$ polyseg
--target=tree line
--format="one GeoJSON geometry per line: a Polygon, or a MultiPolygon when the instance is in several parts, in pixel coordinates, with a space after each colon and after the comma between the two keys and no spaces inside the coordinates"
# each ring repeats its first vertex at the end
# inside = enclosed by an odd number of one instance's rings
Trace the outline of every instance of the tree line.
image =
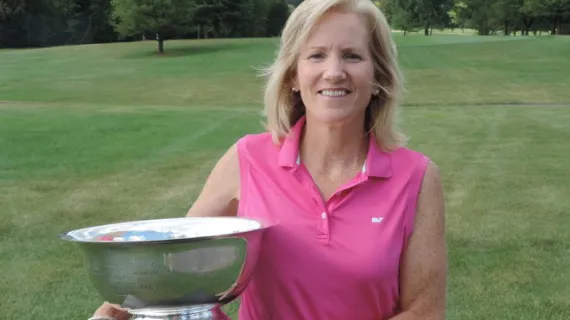
{"type": "MultiPolygon", "coordinates": [[[[0,0],[0,47],[26,47],[126,41],[137,41],[143,39],[157,39],[159,52],[163,52],[165,39],[261,37],[271,37],[278,36],[289,14],[303,0],[0,0]]],[[[422,32],[427,36],[431,35],[434,29],[476,29],[479,35],[501,34],[506,35],[529,35],[529,33],[570,34],[570,0],[379,0],[374,3],[383,10],[393,28],[405,32],[422,32]]]]}
{"type": "Polygon", "coordinates": [[[173,39],[247,37],[269,37],[278,36],[293,7],[285,0],[0,0],[0,47],[34,47],[90,43],[99,43],[156,39],[162,53],[164,40],[173,39]]]}
{"type": "Polygon", "coordinates": [[[550,34],[570,34],[570,0],[381,0],[375,2],[379,7],[383,8],[389,19],[393,28],[401,30],[405,32],[422,30],[425,35],[431,35],[433,29],[448,28],[475,29],[479,35],[501,34],[506,35],[529,35],[529,32],[536,33],[546,32],[550,34]]]}

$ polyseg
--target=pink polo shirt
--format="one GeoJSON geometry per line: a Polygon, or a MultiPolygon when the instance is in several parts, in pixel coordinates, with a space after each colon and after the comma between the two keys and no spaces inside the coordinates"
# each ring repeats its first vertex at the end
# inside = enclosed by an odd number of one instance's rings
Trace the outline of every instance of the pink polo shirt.
{"type": "Polygon", "coordinates": [[[241,297],[239,320],[369,320],[383,320],[395,315],[399,308],[399,264],[408,239],[412,232],[419,188],[429,159],[420,153],[404,148],[388,153],[384,152],[371,140],[368,156],[362,171],[350,182],[343,186],[327,201],[323,201],[306,169],[299,160],[299,138],[304,121],[303,117],[292,129],[291,133],[280,147],[274,144],[269,133],[247,135],[238,141],[241,182],[239,216],[276,220],[280,223],[266,233],[261,244],[259,260],[250,284],[241,297]]]}

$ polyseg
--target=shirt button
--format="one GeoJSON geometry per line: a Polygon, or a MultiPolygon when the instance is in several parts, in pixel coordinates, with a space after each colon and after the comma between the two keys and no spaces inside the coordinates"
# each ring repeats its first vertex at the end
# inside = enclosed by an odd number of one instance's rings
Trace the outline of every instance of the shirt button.
{"type": "Polygon", "coordinates": [[[327,218],[327,215],[324,211],[321,215],[321,217],[323,220],[327,218]]]}

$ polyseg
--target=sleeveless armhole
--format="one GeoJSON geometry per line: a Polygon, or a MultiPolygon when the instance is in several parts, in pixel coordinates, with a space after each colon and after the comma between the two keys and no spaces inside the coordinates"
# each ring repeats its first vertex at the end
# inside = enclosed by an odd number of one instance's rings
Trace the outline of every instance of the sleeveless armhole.
{"type": "Polygon", "coordinates": [[[247,189],[249,174],[249,165],[247,161],[246,147],[247,137],[248,136],[244,136],[237,141],[237,150],[239,165],[239,192],[240,200],[239,200],[237,216],[242,217],[245,213],[245,206],[247,202],[247,189]]]}
{"type": "Polygon", "coordinates": [[[417,204],[424,176],[428,166],[430,159],[426,156],[421,153],[418,163],[415,168],[411,178],[410,185],[410,191],[408,199],[408,204],[406,212],[405,223],[405,231],[406,229],[405,239],[406,245],[414,230],[415,224],[415,219],[417,211],[417,204]]]}

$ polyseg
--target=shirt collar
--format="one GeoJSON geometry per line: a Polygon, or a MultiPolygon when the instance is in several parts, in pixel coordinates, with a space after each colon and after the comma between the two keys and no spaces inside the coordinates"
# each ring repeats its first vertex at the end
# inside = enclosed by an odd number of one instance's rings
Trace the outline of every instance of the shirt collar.
{"type": "Polygon", "coordinates": [[[299,146],[299,142],[301,134],[305,121],[305,116],[302,116],[292,127],[290,131],[282,143],[281,148],[279,153],[279,157],[278,161],[280,166],[288,168],[294,170],[299,166],[300,162],[299,146]]]}
{"type": "MultiPolygon", "coordinates": [[[[284,139],[279,152],[278,162],[279,166],[292,170],[296,170],[300,164],[299,143],[302,130],[306,120],[305,116],[302,116],[293,126],[285,139],[284,139]]],[[[370,177],[377,177],[386,178],[391,177],[392,172],[391,167],[391,159],[389,154],[381,149],[376,142],[372,133],[370,136],[370,143],[366,161],[363,166],[362,171],[363,174],[370,177]]]]}

